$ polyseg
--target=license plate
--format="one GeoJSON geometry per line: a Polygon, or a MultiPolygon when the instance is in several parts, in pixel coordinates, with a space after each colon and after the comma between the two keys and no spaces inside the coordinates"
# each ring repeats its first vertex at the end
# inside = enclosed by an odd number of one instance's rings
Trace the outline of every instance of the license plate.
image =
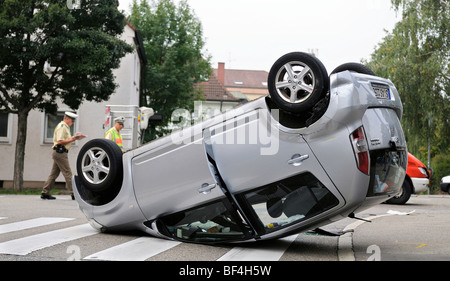
{"type": "Polygon", "coordinates": [[[381,99],[390,99],[390,91],[389,86],[381,84],[373,84],[372,82],[372,87],[374,91],[375,95],[376,98],[381,99]]]}

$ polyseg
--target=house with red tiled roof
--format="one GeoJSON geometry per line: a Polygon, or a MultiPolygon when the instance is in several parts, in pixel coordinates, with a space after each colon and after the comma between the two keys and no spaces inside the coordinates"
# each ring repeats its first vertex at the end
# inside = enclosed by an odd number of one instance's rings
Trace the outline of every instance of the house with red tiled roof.
{"type": "Polygon", "coordinates": [[[214,69],[213,74],[209,77],[208,81],[196,84],[196,89],[201,89],[203,92],[204,99],[201,103],[201,109],[199,108],[195,109],[197,116],[203,116],[203,118],[211,117],[213,116],[231,109],[240,104],[268,95],[267,84],[267,77],[268,73],[266,71],[225,69],[225,63],[219,63],[217,69],[214,69]]]}
{"type": "Polygon", "coordinates": [[[194,110],[194,118],[199,118],[208,119],[208,118],[225,112],[247,101],[246,97],[242,98],[233,96],[223,85],[213,73],[207,81],[196,84],[195,87],[203,92],[203,100],[196,102],[194,110]]]}
{"type": "Polygon", "coordinates": [[[197,88],[202,90],[204,97],[203,106],[213,109],[217,109],[221,112],[224,112],[236,106],[242,102],[241,100],[237,98],[230,94],[214,75],[211,75],[207,82],[202,82],[196,85],[197,88]]]}
{"type": "Polygon", "coordinates": [[[269,94],[267,86],[267,80],[268,72],[260,70],[247,70],[225,69],[225,63],[219,63],[218,68],[214,70],[214,74],[229,93],[238,98],[245,98],[249,101],[254,100],[261,97],[269,94]]]}

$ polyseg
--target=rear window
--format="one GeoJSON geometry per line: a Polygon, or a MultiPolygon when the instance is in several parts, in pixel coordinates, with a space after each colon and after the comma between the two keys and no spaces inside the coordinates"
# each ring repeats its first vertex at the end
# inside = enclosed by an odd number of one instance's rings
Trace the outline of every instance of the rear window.
{"type": "Polygon", "coordinates": [[[399,192],[404,180],[406,174],[407,158],[407,151],[374,150],[370,152],[370,173],[371,177],[367,197],[373,196],[391,194],[395,194],[399,192]]]}

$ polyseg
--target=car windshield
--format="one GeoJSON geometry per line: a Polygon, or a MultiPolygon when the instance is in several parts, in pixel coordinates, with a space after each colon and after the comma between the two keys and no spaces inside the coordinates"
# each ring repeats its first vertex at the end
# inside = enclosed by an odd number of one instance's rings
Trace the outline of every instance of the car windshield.
{"type": "Polygon", "coordinates": [[[306,173],[273,183],[251,192],[245,194],[245,198],[251,206],[260,222],[264,227],[264,232],[268,233],[316,215],[325,211],[337,205],[339,201],[321,182],[310,173],[306,173]]]}

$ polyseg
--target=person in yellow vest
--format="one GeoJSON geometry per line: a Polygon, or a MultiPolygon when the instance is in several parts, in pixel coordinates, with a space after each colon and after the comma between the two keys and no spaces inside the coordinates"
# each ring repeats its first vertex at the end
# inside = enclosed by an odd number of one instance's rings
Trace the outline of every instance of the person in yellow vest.
{"type": "Polygon", "coordinates": [[[70,193],[73,201],[74,197],[72,187],[72,174],[68,158],[68,152],[71,147],[71,143],[78,139],[82,138],[80,133],[78,133],[73,136],[71,134],[70,128],[74,123],[75,119],[79,116],[71,112],[65,112],[64,119],[55,127],[53,139],[53,154],[52,152],[53,164],[52,169],[48,178],[43,187],[41,198],[44,199],[55,199],[55,196],[50,195],[50,191],[54,186],[56,178],[62,173],[66,182],[66,188],[70,193]]]}
{"type": "Polygon", "coordinates": [[[115,142],[121,149],[123,152],[123,140],[119,130],[122,130],[124,126],[125,117],[121,116],[114,119],[115,125],[105,133],[105,138],[115,142]]]}

